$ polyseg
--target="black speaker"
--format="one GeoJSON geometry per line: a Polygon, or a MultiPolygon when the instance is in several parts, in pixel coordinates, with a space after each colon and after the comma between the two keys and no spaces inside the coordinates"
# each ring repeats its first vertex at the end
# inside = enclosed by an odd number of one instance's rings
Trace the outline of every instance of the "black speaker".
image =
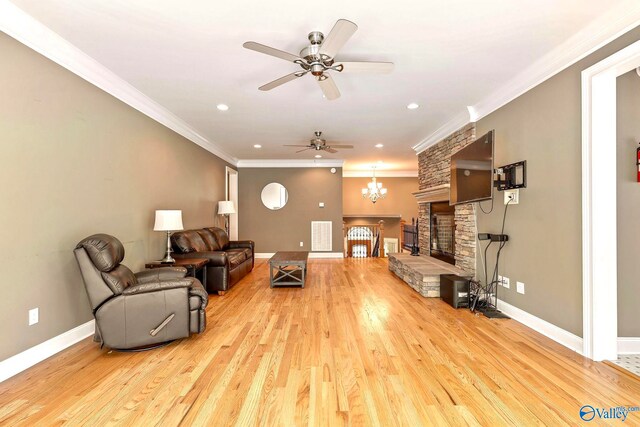
{"type": "Polygon", "coordinates": [[[450,274],[452,275],[440,275],[440,295],[443,301],[447,302],[450,305],[455,308],[469,307],[469,280],[459,276],[450,274]]]}

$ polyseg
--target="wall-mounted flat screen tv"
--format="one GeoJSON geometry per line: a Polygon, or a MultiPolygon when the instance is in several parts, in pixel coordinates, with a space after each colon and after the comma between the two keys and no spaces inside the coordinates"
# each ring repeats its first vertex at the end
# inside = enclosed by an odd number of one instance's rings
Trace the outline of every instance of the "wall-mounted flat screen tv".
{"type": "Polygon", "coordinates": [[[494,131],[492,130],[464,148],[460,150],[451,156],[450,204],[452,205],[487,200],[492,198],[493,190],[493,165],[494,143],[494,131]]]}

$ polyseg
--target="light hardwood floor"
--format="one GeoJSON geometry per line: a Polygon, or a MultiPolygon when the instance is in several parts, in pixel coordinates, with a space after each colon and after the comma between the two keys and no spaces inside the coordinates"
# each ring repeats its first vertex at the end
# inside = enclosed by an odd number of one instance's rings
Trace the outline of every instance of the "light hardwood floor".
{"type": "MultiPolygon", "coordinates": [[[[640,405],[640,379],[611,365],[588,360],[512,320],[490,320],[463,310],[455,310],[439,300],[422,298],[387,270],[386,260],[311,260],[307,288],[269,289],[267,265],[260,261],[252,273],[224,296],[210,296],[207,332],[157,350],[141,353],[120,353],[101,350],[90,338],[0,385],[0,425],[167,425],[377,425],[382,426],[461,425],[580,425],[579,408],[586,404],[597,406],[640,405]]],[[[624,425],[640,425],[640,414],[630,414],[624,425]]]]}

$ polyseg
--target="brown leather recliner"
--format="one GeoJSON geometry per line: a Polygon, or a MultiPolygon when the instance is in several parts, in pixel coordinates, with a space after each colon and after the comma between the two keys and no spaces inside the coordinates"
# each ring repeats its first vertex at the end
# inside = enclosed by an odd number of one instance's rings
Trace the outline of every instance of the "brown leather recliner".
{"type": "Polygon", "coordinates": [[[201,258],[208,259],[207,270],[207,282],[205,286],[209,293],[217,292],[222,295],[247,274],[252,271],[254,264],[254,242],[249,240],[245,241],[230,241],[225,231],[216,227],[211,227],[195,230],[186,230],[173,233],[171,237],[174,258],[201,258]]]}
{"type": "Polygon", "coordinates": [[[133,274],[130,269],[120,263],[124,258],[125,251],[121,242],[113,236],[102,234],[95,234],[84,239],[76,246],[74,253],[79,265],[96,322],[96,331],[94,340],[114,349],[129,349],[148,346],[186,337],[193,333],[202,333],[206,325],[205,309],[208,302],[208,296],[201,283],[196,278],[186,277],[186,269],[179,267],[170,267],[154,269],[133,274]]]}

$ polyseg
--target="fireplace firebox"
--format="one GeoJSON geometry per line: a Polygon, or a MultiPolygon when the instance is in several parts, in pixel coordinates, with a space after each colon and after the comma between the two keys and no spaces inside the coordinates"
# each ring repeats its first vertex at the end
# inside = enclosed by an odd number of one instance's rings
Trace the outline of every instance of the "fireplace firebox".
{"type": "Polygon", "coordinates": [[[450,206],[448,202],[437,202],[431,203],[430,214],[430,255],[435,258],[439,259],[451,264],[455,265],[455,206],[450,206]]]}

